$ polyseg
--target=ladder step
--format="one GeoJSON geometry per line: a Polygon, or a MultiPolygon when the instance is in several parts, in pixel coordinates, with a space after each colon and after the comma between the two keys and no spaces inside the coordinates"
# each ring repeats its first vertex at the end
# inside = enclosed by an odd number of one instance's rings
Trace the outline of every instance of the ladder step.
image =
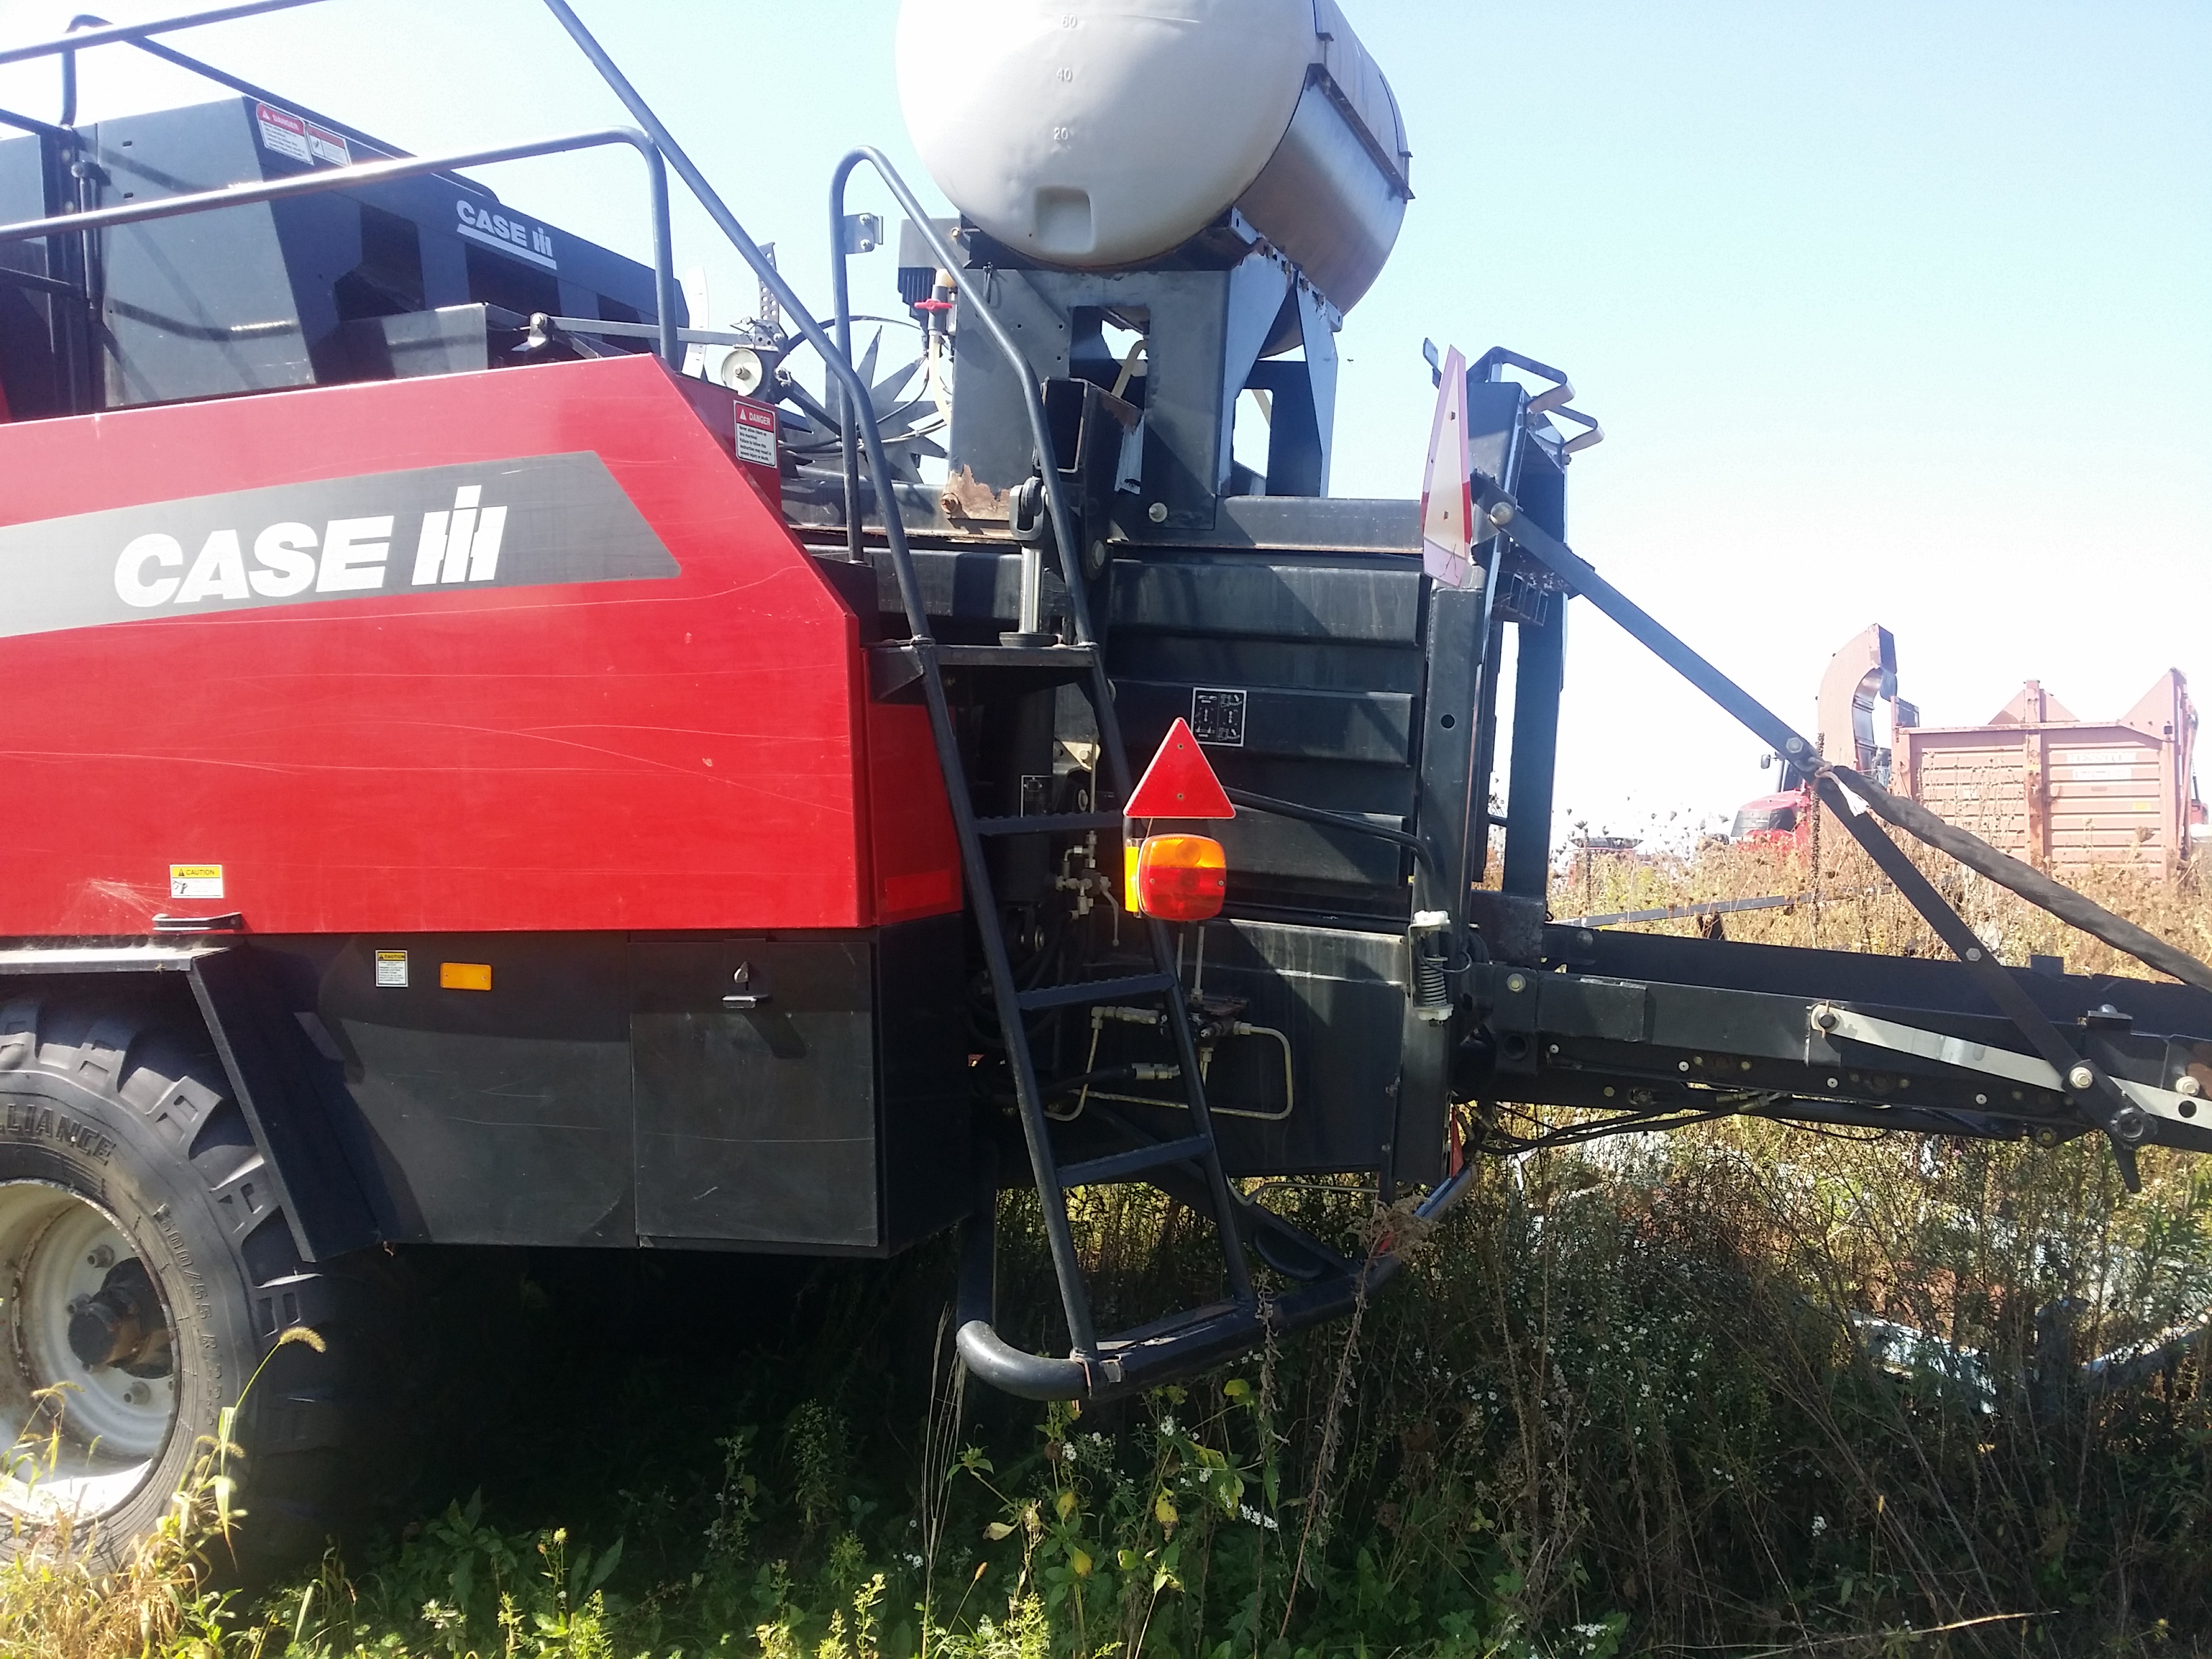
{"type": "Polygon", "coordinates": [[[1156,974],[1115,979],[1082,981],[1020,993],[1017,1000],[1019,1006],[1027,1012],[1089,1003],[1103,1003],[1166,994],[1180,989],[1180,981],[1172,975],[1156,974]]]}
{"type": "Polygon", "coordinates": [[[928,652],[941,669],[1008,671],[1023,676],[1025,684],[1037,687],[1082,681],[1092,674],[1097,663],[1094,647],[1081,646],[1013,647],[896,641],[869,647],[866,654],[872,697],[886,702],[907,693],[923,677],[922,653],[928,652]]]}
{"type": "Polygon", "coordinates": [[[1122,830],[1126,821],[1120,813],[1065,813],[980,818],[975,825],[977,834],[985,837],[1122,830]]]}
{"type": "Polygon", "coordinates": [[[1157,1144],[1064,1167],[1060,1172],[1060,1185],[1065,1188],[1121,1181],[1131,1176],[1164,1165],[1202,1159],[1212,1151],[1212,1142],[1206,1136],[1197,1136],[1170,1142],[1157,1144]]]}
{"type": "Polygon", "coordinates": [[[951,644],[939,642],[933,647],[940,666],[1080,671],[1091,665],[1096,655],[1093,647],[1084,646],[1017,646],[951,644]]]}

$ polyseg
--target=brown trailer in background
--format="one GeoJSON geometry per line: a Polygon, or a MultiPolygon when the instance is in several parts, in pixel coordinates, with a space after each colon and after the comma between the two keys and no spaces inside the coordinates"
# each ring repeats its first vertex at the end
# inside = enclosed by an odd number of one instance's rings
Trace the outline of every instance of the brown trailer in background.
{"type": "Polygon", "coordinates": [[[2180,672],[2169,669],[2130,712],[2113,720],[2081,721],[2033,680],[1984,726],[1900,728],[1895,732],[1894,785],[1942,817],[2008,851],[2047,868],[2118,862],[2168,874],[2179,872],[2189,854],[2191,826],[2203,816],[2192,779],[2197,717],[2180,672]]]}

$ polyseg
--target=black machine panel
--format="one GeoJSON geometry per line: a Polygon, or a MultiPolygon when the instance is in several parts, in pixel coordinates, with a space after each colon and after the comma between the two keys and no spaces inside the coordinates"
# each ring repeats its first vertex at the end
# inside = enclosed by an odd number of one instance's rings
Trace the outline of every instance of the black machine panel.
{"type": "Polygon", "coordinates": [[[639,971],[640,1006],[630,1019],[635,1058],[638,1229],[646,1237],[871,1248],[879,1243],[870,976],[865,940],[640,940],[632,947],[639,971]],[[755,1006],[737,1010],[725,1005],[732,994],[755,1006]]]}
{"type": "Polygon", "coordinates": [[[386,1237],[399,1241],[469,1243],[620,1244],[634,1241],[626,944],[620,935],[431,936],[267,940],[258,949],[315,955],[310,1035],[337,1055],[347,1070],[343,1098],[358,1119],[344,1127],[368,1147],[375,1166],[362,1177],[386,1237]],[[491,991],[449,988],[441,982],[447,963],[486,968],[491,991]]]}
{"type": "Polygon", "coordinates": [[[863,933],[818,936],[500,934],[262,939],[254,945],[325,1071],[318,1102],[289,1105],[324,1112],[383,1237],[398,1242],[548,1246],[659,1244],[882,1254],[956,1221],[969,1207],[970,1125],[958,945],[957,916],[863,933]]]}
{"type": "MultiPolygon", "coordinates": [[[[656,319],[652,269],[509,209],[482,185],[452,175],[434,175],[187,215],[0,250],[0,262],[40,272],[84,264],[100,343],[97,366],[76,404],[107,408],[374,378],[461,367],[495,367],[522,338],[520,325],[532,313],[634,322],[656,319]],[[489,351],[425,359],[376,349],[377,320],[473,307],[489,308],[473,319],[479,340],[494,329],[489,351]]],[[[78,130],[92,171],[81,209],[107,208],[242,183],[281,179],[397,154],[253,99],[235,99],[111,119],[78,130]]],[[[40,387],[65,374],[68,347],[48,313],[71,306],[20,289],[0,299],[0,375],[15,416],[65,411],[40,387]]],[[[53,138],[28,137],[0,143],[0,208],[11,223],[53,211],[66,171],[53,138]]]]}
{"type": "MultiPolygon", "coordinates": [[[[73,360],[81,361],[84,352],[82,320],[53,295],[29,283],[7,280],[7,271],[27,272],[33,280],[62,278],[68,271],[57,256],[65,252],[41,241],[0,246],[0,417],[23,419],[70,412],[72,405],[73,360]]],[[[59,209],[60,193],[48,148],[34,137],[0,142],[0,222],[14,222],[46,217],[59,209]]]]}
{"type": "MultiPolygon", "coordinates": [[[[1407,994],[1407,955],[1401,934],[1223,920],[1188,928],[1188,981],[1207,998],[1238,1004],[1224,1035],[1205,1042],[1206,1085],[1225,1170],[1238,1176],[1369,1170],[1387,1163],[1396,1115],[1401,1061],[1398,1032],[1407,994]]],[[[1189,1133],[1188,1115],[1172,1082],[1102,1084],[1084,1103],[1126,1111],[1162,1139],[1189,1133]]],[[[1085,1072],[1162,1057],[1158,1034],[1109,1015],[1093,1020],[1097,1045],[1084,1051],[1085,1072]]]]}
{"type": "MultiPolygon", "coordinates": [[[[1147,549],[1113,562],[1109,658],[1125,732],[1133,753],[1148,754],[1178,716],[1188,720],[1227,785],[1402,830],[1415,809],[1419,750],[1416,733],[1425,680],[1421,572],[1418,558],[1399,554],[1336,554],[1147,549]]],[[[1403,922],[1407,904],[1403,850],[1386,841],[1257,811],[1218,827],[1231,870],[1231,903],[1403,922]]]]}

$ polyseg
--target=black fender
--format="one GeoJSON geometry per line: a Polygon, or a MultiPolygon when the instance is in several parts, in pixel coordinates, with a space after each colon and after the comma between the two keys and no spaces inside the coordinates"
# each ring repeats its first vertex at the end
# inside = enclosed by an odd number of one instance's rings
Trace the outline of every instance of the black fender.
{"type": "Polygon", "coordinates": [[[0,980],[33,981],[92,994],[116,975],[183,977],[262,1158],[303,1261],[317,1263],[380,1242],[383,1236],[337,1125],[344,1121],[343,1067],[322,1055],[264,961],[244,941],[160,938],[119,944],[64,943],[0,950],[0,980]]]}
{"type": "Polygon", "coordinates": [[[200,954],[188,970],[193,993],[242,1111],[277,1183],[302,1258],[312,1263],[380,1242],[381,1231],[337,1126],[351,1119],[344,1109],[341,1066],[318,1052],[297,1012],[288,1006],[275,976],[248,945],[200,954]]]}

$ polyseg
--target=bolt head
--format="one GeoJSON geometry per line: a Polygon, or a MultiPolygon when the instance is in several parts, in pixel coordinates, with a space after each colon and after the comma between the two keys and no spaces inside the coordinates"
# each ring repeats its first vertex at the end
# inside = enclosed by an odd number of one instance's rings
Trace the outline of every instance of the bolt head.
{"type": "Polygon", "coordinates": [[[131,1383],[125,1389],[123,1396],[125,1403],[134,1407],[143,1406],[150,1401],[151,1390],[143,1381],[131,1383]]]}
{"type": "Polygon", "coordinates": [[[1169,508],[1164,501],[1156,501],[1152,503],[1148,510],[1148,517],[1154,525],[1164,524],[1169,515],[1169,508]]]}
{"type": "Polygon", "coordinates": [[[1507,976],[1506,988],[1510,992],[1518,994],[1527,989],[1527,981],[1523,975],[1517,973],[1507,976]]]}
{"type": "Polygon", "coordinates": [[[112,1247],[103,1244],[95,1248],[88,1255],[87,1261],[88,1266],[96,1270],[104,1271],[112,1267],[116,1259],[115,1252],[112,1247]]]}
{"type": "Polygon", "coordinates": [[[1509,503],[1500,501],[1494,505],[1489,511],[1486,516],[1494,526],[1502,529],[1509,526],[1514,521],[1516,515],[1513,507],[1509,503]]]}
{"type": "Polygon", "coordinates": [[[1979,962],[1982,958],[1983,953],[1979,948],[1971,947],[1966,951],[1966,959],[1969,962],[1979,962]]]}
{"type": "Polygon", "coordinates": [[[1833,1031],[1840,1023],[1840,1015],[1832,1007],[1822,1006],[1815,1009],[1812,1017],[1813,1024],[1818,1028],[1825,1031],[1833,1031]]]}
{"type": "Polygon", "coordinates": [[[2069,1087],[2076,1091],[2086,1091],[2093,1087],[2095,1080],[2094,1074],[2088,1066],[2080,1065],[2072,1068],[2068,1074],[2067,1080],[2069,1087]]]}
{"type": "Polygon", "coordinates": [[[2197,1097],[2202,1095],[2202,1085],[2193,1075],[2185,1074],[2176,1079],[2175,1091],[2185,1097],[2197,1097]]]}
{"type": "Polygon", "coordinates": [[[1792,737],[1785,742],[1786,751],[1793,755],[1802,753],[1804,746],[1801,739],[1792,737]]]}

